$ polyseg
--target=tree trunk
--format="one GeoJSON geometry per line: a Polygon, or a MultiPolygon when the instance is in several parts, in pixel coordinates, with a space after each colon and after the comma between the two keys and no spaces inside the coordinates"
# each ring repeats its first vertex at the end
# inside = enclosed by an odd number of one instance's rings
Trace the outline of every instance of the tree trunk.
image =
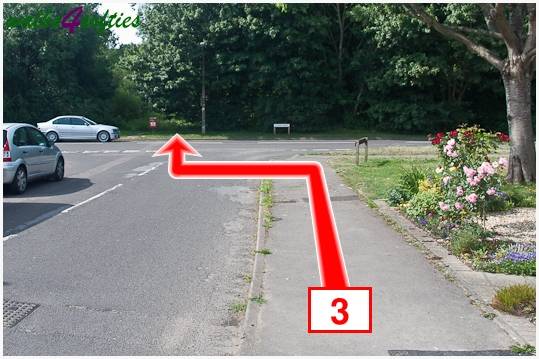
{"type": "Polygon", "coordinates": [[[507,112],[507,117],[510,139],[510,153],[507,180],[512,183],[529,182],[535,181],[536,177],[536,156],[531,114],[531,78],[529,73],[524,68],[513,65],[508,65],[512,68],[502,73],[506,96],[507,112]]]}

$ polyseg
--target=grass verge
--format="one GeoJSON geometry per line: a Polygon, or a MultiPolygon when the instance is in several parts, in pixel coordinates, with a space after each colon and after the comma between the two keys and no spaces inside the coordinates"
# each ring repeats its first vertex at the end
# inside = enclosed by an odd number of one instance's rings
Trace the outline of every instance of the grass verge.
{"type": "Polygon", "coordinates": [[[344,180],[346,184],[352,188],[361,190],[369,200],[380,199],[385,199],[388,192],[397,183],[401,173],[414,167],[428,171],[436,168],[437,161],[434,157],[416,158],[410,157],[405,159],[403,158],[385,157],[369,159],[369,162],[360,162],[358,167],[354,162],[354,156],[350,155],[339,155],[332,158],[330,162],[337,172],[344,180]]]}

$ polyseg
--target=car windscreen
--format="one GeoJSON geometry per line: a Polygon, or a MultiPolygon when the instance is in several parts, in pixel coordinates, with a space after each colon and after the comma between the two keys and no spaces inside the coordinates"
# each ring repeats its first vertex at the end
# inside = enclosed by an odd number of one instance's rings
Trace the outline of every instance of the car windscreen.
{"type": "Polygon", "coordinates": [[[97,123],[87,118],[84,118],[86,121],[92,125],[96,125],[97,123]]]}

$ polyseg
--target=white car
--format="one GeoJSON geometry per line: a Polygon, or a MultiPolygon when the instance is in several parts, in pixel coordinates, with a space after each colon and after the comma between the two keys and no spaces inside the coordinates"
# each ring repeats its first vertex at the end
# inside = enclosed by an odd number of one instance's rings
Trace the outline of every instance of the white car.
{"type": "Polygon", "coordinates": [[[97,140],[101,142],[106,142],[120,138],[120,133],[118,128],[113,126],[99,124],[83,116],[66,115],[56,117],[47,122],[37,123],[37,128],[46,135],[47,139],[52,143],[62,140],[97,140]]]}

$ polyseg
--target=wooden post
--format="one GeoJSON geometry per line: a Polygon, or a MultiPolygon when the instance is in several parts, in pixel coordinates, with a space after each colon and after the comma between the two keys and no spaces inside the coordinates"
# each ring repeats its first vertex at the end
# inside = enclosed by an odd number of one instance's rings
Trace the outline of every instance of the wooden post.
{"type": "Polygon", "coordinates": [[[359,166],[359,141],[356,141],[355,144],[356,149],[356,153],[355,160],[356,166],[359,166]]]}
{"type": "Polygon", "coordinates": [[[361,144],[365,144],[365,162],[369,161],[368,160],[368,137],[363,137],[355,142],[356,150],[356,156],[355,158],[356,162],[356,166],[360,165],[359,164],[359,147],[361,144]]]}
{"type": "Polygon", "coordinates": [[[365,137],[365,162],[369,161],[368,160],[368,137],[365,137]]]}

